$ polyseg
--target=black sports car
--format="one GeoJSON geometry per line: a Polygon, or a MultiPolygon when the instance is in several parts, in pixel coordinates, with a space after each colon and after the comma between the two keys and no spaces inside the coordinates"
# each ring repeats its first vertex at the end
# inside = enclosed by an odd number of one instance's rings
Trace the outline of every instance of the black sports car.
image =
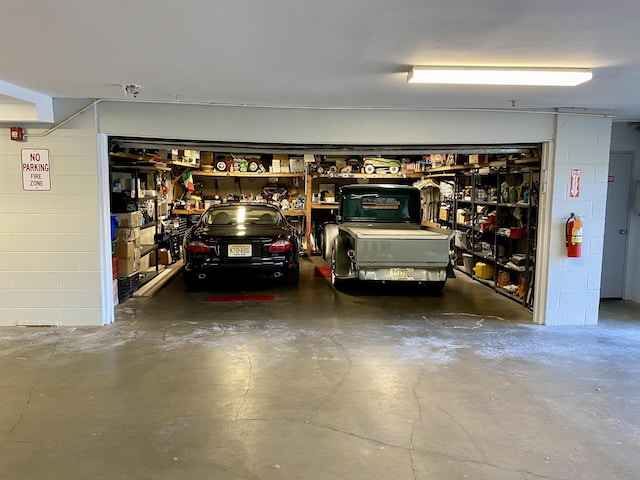
{"type": "Polygon", "coordinates": [[[212,206],[204,212],[196,224],[189,229],[184,237],[185,267],[183,275],[187,289],[194,289],[206,279],[218,279],[260,277],[282,279],[288,284],[297,285],[299,281],[299,245],[297,232],[277,207],[272,205],[259,203],[239,203],[212,206]]]}

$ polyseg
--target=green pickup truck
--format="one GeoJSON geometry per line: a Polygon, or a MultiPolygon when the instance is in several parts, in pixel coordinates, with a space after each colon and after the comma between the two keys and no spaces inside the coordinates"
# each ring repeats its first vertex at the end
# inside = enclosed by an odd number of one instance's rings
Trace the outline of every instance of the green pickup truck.
{"type": "Polygon", "coordinates": [[[445,285],[450,259],[450,241],[454,233],[452,230],[421,226],[420,213],[420,192],[416,187],[403,185],[372,184],[344,185],[339,192],[339,212],[335,223],[329,223],[324,228],[323,255],[331,267],[333,286],[338,290],[350,281],[409,282],[421,284],[432,289],[442,289],[445,285]]]}

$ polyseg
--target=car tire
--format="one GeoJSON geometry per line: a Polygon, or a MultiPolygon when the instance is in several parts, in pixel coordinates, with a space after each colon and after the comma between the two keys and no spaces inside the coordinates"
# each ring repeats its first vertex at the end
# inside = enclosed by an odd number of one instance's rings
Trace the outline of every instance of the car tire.
{"type": "Polygon", "coordinates": [[[374,165],[368,164],[364,166],[364,172],[368,174],[373,174],[375,173],[375,169],[374,165]]]}
{"type": "Polygon", "coordinates": [[[389,173],[394,175],[399,173],[400,172],[400,168],[399,167],[394,165],[389,167],[389,173]]]}
{"type": "Polygon", "coordinates": [[[337,278],[335,274],[335,262],[336,248],[333,248],[331,254],[331,283],[335,290],[340,291],[344,291],[350,282],[350,279],[345,279],[337,278]]]}
{"type": "Polygon", "coordinates": [[[300,272],[300,265],[298,264],[295,266],[297,267],[287,270],[284,276],[284,280],[287,285],[296,286],[299,284],[300,272]]]}
{"type": "Polygon", "coordinates": [[[221,171],[225,171],[227,170],[227,166],[226,162],[222,161],[218,161],[216,164],[216,170],[221,171]]]}

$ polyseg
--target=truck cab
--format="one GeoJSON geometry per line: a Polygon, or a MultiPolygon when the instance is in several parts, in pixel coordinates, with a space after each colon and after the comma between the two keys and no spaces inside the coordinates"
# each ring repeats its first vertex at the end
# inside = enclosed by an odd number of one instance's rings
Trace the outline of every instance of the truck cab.
{"type": "Polygon", "coordinates": [[[333,285],[338,289],[351,281],[394,282],[413,282],[435,289],[442,289],[445,284],[450,260],[449,251],[453,230],[421,226],[420,209],[420,190],[413,186],[384,184],[374,185],[344,185],[338,193],[339,209],[336,223],[325,225],[323,255],[331,267],[333,285]]]}

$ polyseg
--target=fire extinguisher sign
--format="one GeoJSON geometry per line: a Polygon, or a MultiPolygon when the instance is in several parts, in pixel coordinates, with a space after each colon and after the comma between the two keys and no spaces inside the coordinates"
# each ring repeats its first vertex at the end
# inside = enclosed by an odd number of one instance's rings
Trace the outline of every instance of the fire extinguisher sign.
{"type": "Polygon", "coordinates": [[[51,191],[50,166],[50,161],[49,150],[45,149],[21,149],[21,164],[23,187],[24,191],[51,191]]]}
{"type": "Polygon", "coordinates": [[[576,198],[580,197],[580,189],[581,169],[571,169],[570,186],[570,191],[569,189],[570,198],[576,198]]]}

